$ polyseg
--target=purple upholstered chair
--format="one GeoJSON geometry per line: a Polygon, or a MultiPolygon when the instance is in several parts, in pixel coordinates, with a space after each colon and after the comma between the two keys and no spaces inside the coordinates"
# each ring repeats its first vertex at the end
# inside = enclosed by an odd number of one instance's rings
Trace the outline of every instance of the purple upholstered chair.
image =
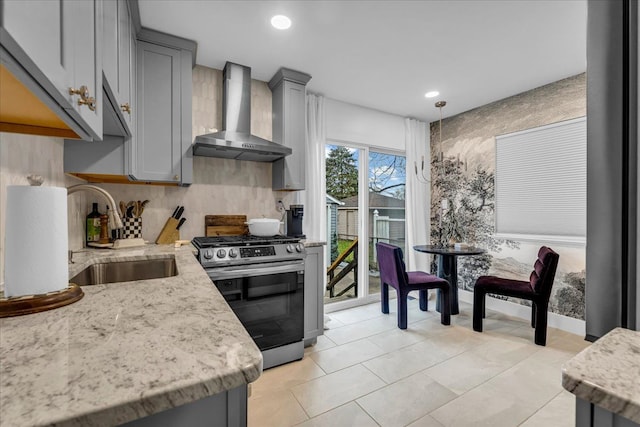
{"type": "Polygon", "coordinates": [[[534,265],[534,269],[530,275],[529,281],[514,280],[491,276],[482,276],[477,279],[474,288],[473,327],[474,331],[483,332],[482,320],[485,312],[485,294],[496,294],[524,299],[532,301],[532,312],[531,325],[535,330],[535,343],[542,346],[546,345],[547,314],[548,304],[559,258],[558,254],[546,246],[542,246],[538,252],[538,257],[534,265]]]}
{"type": "Polygon", "coordinates": [[[397,293],[398,315],[398,328],[407,329],[407,298],[409,291],[418,290],[420,307],[422,311],[428,311],[428,299],[427,290],[436,288],[441,290],[444,299],[441,315],[441,324],[450,325],[450,286],[447,281],[430,274],[421,271],[407,272],[403,258],[402,250],[398,247],[384,243],[376,243],[378,267],[380,272],[382,313],[389,314],[389,286],[395,288],[397,293]]]}

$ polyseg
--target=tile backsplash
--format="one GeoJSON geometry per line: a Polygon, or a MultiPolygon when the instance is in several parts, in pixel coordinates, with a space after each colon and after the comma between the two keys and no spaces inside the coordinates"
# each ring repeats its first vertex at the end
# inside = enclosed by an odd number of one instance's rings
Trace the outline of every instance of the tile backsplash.
{"type": "MultiPolygon", "coordinates": [[[[143,239],[153,242],[177,205],[185,206],[184,216],[188,220],[181,229],[181,238],[188,239],[204,234],[204,216],[208,214],[245,214],[249,218],[263,217],[280,218],[281,214],[276,208],[276,202],[281,199],[286,206],[297,202],[297,192],[274,192],[271,188],[271,163],[253,162],[203,157],[194,157],[194,178],[191,187],[170,187],[149,185],[97,184],[109,191],[116,201],[151,200],[143,214],[143,239]]],[[[67,187],[84,181],[64,174],[63,167],[64,146],[63,140],[59,138],[4,133],[0,133],[0,238],[0,277],[4,277],[5,226],[4,219],[6,204],[6,185],[27,184],[26,176],[33,173],[44,176],[46,185],[67,187]]],[[[193,71],[193,119],[192,128],[193,136],[210,132],[212,127],[221,130],[222,106],[222,71],[200,66],[196,66],[193,71]]],[[[84,241],[84,220],[94,201],[99,203],[101,212],[105,211],[105,202],[91,193],[81,192],[69,196],[69,249],[76,250],[82,248],[84,241]]],[[[272,139],[271,92],[266,82],[252,80],[252,133],[266,139],[272,139]]]]}

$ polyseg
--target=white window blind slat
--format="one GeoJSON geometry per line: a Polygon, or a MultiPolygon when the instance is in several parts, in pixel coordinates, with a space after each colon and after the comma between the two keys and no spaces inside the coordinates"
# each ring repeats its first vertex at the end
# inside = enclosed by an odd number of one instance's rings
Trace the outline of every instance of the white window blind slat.
{"type": "Polygon", "coordinates": [[[586,117],[576,119],[496,137],[496,233],[505,235],[513,234],[582,237],[586,236],[586,117]]]}

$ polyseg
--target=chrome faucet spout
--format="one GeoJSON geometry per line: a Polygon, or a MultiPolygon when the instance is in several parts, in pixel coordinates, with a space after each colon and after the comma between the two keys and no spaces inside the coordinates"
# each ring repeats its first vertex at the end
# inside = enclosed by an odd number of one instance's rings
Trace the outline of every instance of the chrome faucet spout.
{"type": "Polygon", "coordinates": [[[79,184],[67,188],[68,196],[76,192],[85,190],[93,192],[99,194],[105,198],[109,206],[109,224],[110,228],[114,229],[118,229],[123,228],[123,225],[119,215],[117,213],[117,208],[114,200],[110,194],[105,190],[101,188],[94,185],[86,184],[79,184]]]}

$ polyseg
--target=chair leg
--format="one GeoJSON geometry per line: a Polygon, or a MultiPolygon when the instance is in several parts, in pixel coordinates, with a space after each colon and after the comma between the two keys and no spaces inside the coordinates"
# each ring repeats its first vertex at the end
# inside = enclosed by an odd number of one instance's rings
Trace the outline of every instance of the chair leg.
{"type": "Polygon", "coordinates": [[[547,304],[538,303],[536,306],[536,317],[535,336],[534,340],[536,345],[546,346],[547,322],[547,304]]]}
{"type": "Polygon", "coordinates": [[[420,290],[419,293],[419,306],[421,311],[428,311],[428,290],[420,290]]]}
{"type": "Polygon", "coordinates": [[[397,293],[398,317],[398,329],[407,329],[407,293],[399,291],[397,293]]]}
{"type": "Polygon", "coordinates": [[[474,331],[481,332],[483,331],[483,321],[485,306],[485,295],[483,291],[474,288],[473,320],[473,327],[474,331]]]}
{"type": "Polygon", "coordinates": [[[381,309],[382,313],[387,314],[389,313],[389,285],[385,283],[381,283],[381,309]]]}
{"type": "Polygon", "coordinates": [[[450,325],[451,313],[451,290],[448,288],[442,288],[441,292],[443,299],[443,307],[441,307],[441,324],[446,325],[450,325]]]}
{"type": "Polygon", "coordinates": [[[536,327],[536,305],[535,301],[532,301],[532,305],[531,320],[531,327],[534,328],[536,327]]]}

